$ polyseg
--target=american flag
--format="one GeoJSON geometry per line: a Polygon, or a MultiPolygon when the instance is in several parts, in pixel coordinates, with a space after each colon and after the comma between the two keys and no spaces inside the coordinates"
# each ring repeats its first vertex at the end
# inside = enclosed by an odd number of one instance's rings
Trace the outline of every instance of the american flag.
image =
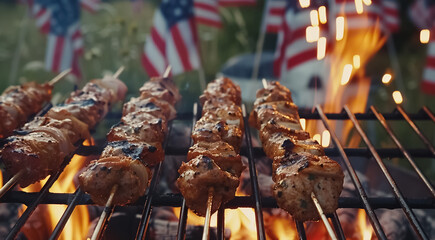
{"type": "Polygon", "coordinates": [[[158,76],[163,74],[167,66],[172,65],[172,74],[177,74],[199,68],[200,66],[200,60],[198,46],[198,40],[197,36],[193,10],[193,0],[164,0],[161,4],[159,8],[155,13],[151,30],[150,36],[147,37],[142,58],[142,63],[149,76],[158,76]]]}
{"type": "Polygon", "coordinates": [[[266,14],[264,18],[264,22],[265,26],[263,27],[263,31],[269,32],[272,33],[278,33],[282,25],[283,17],[285,12],[286,6],[286,0],[268,0],[266,4],[267,4],[266,8],[266,14]]]}
{"type": "Polygon", "coordinates": [[[256,5],[256,0],[219,0],[219,5],[226,7],[237,6],[251,6],[256,5]]]}
{"type": "Polygon", "coordinates": [[[97,12],[100,8],[101,0],[80,0],[81,4],[82,7],[92,13],[93,13],[97,12]]]}
{"type": "Polygon", "coordinates": [[[54,72],[59,72],[72,67],[72,73],[79,77],[82,75],[78,66],[78,57],[83,51],[83,40],[79,24],[80,10],[80,5],[79,0],[35,0],[51,10],[50,29],[48,36],[45,64],[46,68],[54,72]]]}
{"type": "Polygon", "coordinates": [[[400,26],[399,6],[397,0],[382,0],[381,6],[382,10],[382,15],[381,15],[383,27],[385,31],[393,33],[398,31],[400,26]]]}
{"type": "Polygon", "coordinates": [[[435,94],[435,25],[431,28],[431,33],[430,40],[427,47],[427,53],[425,69],[423,71],[423,80],[421,84],[421,87],[422,91],[428,94],[435,94]]]}
{"type": "MultiPolygon", "coordinates": [[[[312,3],[310,7],[306,8],[301,8],[298,1],[288,1],[281,29],[278,34],[277,48],[275,53],[274,70],[275,75],[279,77],[281,76],[282,71],[289,71],[295,68],[313,61],[317,61],[317,42],[306,42],[306,27],[311,26],[310,15],[310,11],[320,6],[323,1],[319,1],[312,3]]],[[[320,33],[326,27],[322,25],[320,27],[320,33]]]]}
{"type": "Polygon", "coordinates": [[[218,0],[194,0],[194,12],[196,21],[199,23],[213,27],[218,27],[219,29],[222,25],[221,19],[218,10],[218,4],[219,6],[218,0]]]}
{"type": "Polygon", "coordinates": [[[363,11],[361,14],[357,12],[356,4],[356,0],[335,0],[336,6],[335,5],[336,13],[336,17],[341,16],[345,18],[346,25],[348,30],[362,29],[367,28],[375,27],[377,22],[379,22],[381,11],[379,0],[373,0],[371,5],[368,6],[364,5],[363,7],[363,11]]]}
{"type": "Polygon", "coordinates": [[[27,3],[30,10],[31,15],[35,18],[35,23],[41,32],[46,34],[48,33],[50,29],[50,25],[51,11],[46,5],[42,5],[38,0],[34,1],[35,0],[26,0],[21,3],[27,3]]]}

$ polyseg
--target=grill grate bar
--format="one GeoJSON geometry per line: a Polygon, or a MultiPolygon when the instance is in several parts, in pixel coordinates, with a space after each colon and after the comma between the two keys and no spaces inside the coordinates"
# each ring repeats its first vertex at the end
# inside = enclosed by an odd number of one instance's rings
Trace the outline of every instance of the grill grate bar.
{"type": "Polygon", "coordinates": [[[57,224],[49,239],[49,240],[53,240],[58,239],[60,235],[71,215],[75,208],[79,202],[80,198],[83,196],[84,192],[79,188],[77,188],[70,203],[60,219],[57,224]]]}
{"type": "MultiPolygon", "coordinates": [[[[404,147],[400,142],[386,121],[383,117],[377,110],[374,106],[371,106],[370,109],[376,116],[382,125],[396,145],[400,150],[419,176],[435,198],[435,190],[425,175],[424,175],[410,155],[404,147]]],[[[387,170],[384,166],[381,166],[382,169],[385,175],[388,173],[387,178],[391,185],[396,185],[387,170]],[[384,169],[385,168],[385,172],[384,169]]],[[[374,148],[369,139],[365,136],[364,140],[368,146],[370,145],[369,149],[373,154],[374,148]]],[[[356,127],[358,124],[359,131],[361,136],[362,136],[361,132],[363,132],[356,120],[352,120],[356,127]]],[[[379,156],[376,154],[379,159],[378,163],[383,163],[379,156]]],[[[397,186],[392,187],[398,190],[397,186]]],[[[350,110],[346,109],[350,115],[350,110]]]]}
{"type": "Polygon", "coordinates": [[[430,141],[423,135],[421,131],[415,123],[410,119],[408,115],[403,108],[399,105],[397,106],[397,110],[401,113],[404,118],[412,128],[414,131],[424,143],[434,156],[435,156],[435,149],[432,145],[430,141]]]}
{"type": "Polygon", "coordinates": [[[429,116],[429,117],[434,123],[435,121],[435,117],[433,113],[425,106],[421,109],[429,116]]]}
{"type": "Polygon", "coordinates": [[[264,225],[262,209],[261,205],[261,196],[258,181],[256,170],[255,163],[252,151],[252,141],[250,129],[247,116],[245,105],[243,105],[242,108],[245,130],[245,139],[248,149],[248,153],[247,157],[248,157],[250,177],[251,184],[254,200],[255,198],[255,211],[257,231],[257,238],[262,240],[265,239],[264,225]]]}
{"type": "Polygon", "coordinates": [[[338,216],[336,212],[334,212],[331,219],[334,227],[335,232],[337,233],[339,239],[343,239],[345,240],[346,238],[344,234],[344,232],[340,223],[338,216]]]}
{"type": "MultiPolygon", "coordinates": [[[[146,199],[143,210],[136,237],[136,239],[144,239],[146,235],[149,223],[149,221],[152,209],[152,204],[153,198],[156,194],[158,183],[159,177],[161,172],[161,168],[162,162],[161,162],[155,167],[154,172],[146,199]]],[[[170,135],[172,131],[172,121],[171,123],[168,127],[168,136],[165,140],[163,148],[166,149],[167,146],[169,141],[168,140],[170,135]]]]}
{"type": "MultiPolygon", "coordinates": [[[[177,232],[177,239],[180,240],[184,240],[185,238],[187,224],[187,220],[188,208],[187,208],[185,199],[183,198],[181,207],[180,214],[179,222],[177,232]]],[[[198,104],[195,102],[193,106],[193,116],[192,118],[191,133],[193,130],[196,122],[198,118],[198,104]]],[[[193,141],[190,137],[190,147],[193,143],[193,141]]]]}
{"type": "Polygon", "coordinates": [[[27,208],[20,218],[19,218],[14,226],[9,233],[6,238],[6,240],[10,240],[15,239],[16,236],[20,230],[24,225],[28,219],[32,214],[36,208],[49,192],[49,190],[54,183],[58,178],[63,171],[64,169],[69,163],[74,154],[74,152],[66,157],[65,158],[61,165],[59,169],[55,174],[51,175],[41,190],[38,194],[37,197],[34,202],[31,203],[27,208]]]}
{"type": "Polygon", "coordinates": [[[368,215],[371,223],[374,228],[376,234],[378,238],[386,240],[387,238],[381,226],[377,217],[368,201],[368,197],[357,175],[355,170],[352,166],[349,159],[344,151],[343,147],[340,142],[336,134],[332,130],[329,124],[326,116],[320,106],[321,105],[316,106],[317,111],[320,116],[324,126],[330,132],[331,138],[333,141],[335,146],[339,151],[342,158],[345,164],[349,174],[358,192],[361,199],[364,204],[364,208],[368,215]]]}
{"type": "MultiPolygon", "coordinates": [[[[406,216],[414,229],[419,236],[420,239],[428,239],[418,221],[406,202],[399,188],[380,157],[376,152],[371,142],[366,135],[362,129],[360,125],[350,110],[346,105],[344,108],[356,129],[361,137],[372,153],[373,156],[376,161],[387,179],[393,191],[401,206],[404,211],[406,216]]],[[[386,123],[379,114],[373,106],[370,108],[377,117],[384,127],[386,127],[386,123]]],[[[389,133],[393,137],[391,130],[390,129],[389,133]]]]}
{"type": "Polygon", "coordinates": [[[296,227],[298,234],[300,240],[304,240],[308,239],[306,237],[305,228],[303,222],[297,221],[295,221],[296,227]]]}
{"type": "Polygon", "coordinates": [[[224,240],[225,234],[225,210],[224,206],[221,206],[218,211],[217,222],[217,239],[220,240],[224,240]]]}

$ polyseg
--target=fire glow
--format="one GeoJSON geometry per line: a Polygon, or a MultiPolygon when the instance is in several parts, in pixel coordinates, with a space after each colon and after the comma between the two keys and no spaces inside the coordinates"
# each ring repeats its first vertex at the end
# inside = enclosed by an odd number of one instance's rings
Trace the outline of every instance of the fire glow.
{"type": "MultiPolygon", "coordinates": [[[[30,219],[22,228],[22,232],[26,235],[28,239],[33,239],[36,235],[40,236],[48,234],[41,239],[48,239],[62,215],[68,206],[64,205],[57,205],[51,204],[49,205],[39,205],[30,219]],[[32,218],[43,223],[40,226],[44,226],[45,230],[39,229],[35,229],[35,227],[31,226],[32,218]]],[[[89,224],[89,215],[87,206],[77,206],[64,228],[59,238],[65,240],[84,239],[87,235],[89,224]]],[[[86,157],[77,155],[74,155],[70,162],[50,189],[50,192],[55,193],[73,193],[76,189],[74,182],[75,176],[79,170],[86,166],[86,157]]],[[[22,189],[25,192],[39,192],[48,179],[48,176],[46,179],[22,189]]],[[[85,141],[82,145],[89,145],[90,141],[85,141]]],[[[24,206],[22,212],[24,212],[25,208],[24,206]]]]}

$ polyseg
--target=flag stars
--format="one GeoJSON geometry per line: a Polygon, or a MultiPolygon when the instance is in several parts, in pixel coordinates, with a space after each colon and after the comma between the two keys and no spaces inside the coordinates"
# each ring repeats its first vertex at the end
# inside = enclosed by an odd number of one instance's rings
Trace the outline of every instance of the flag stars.
{"type": "Polygon", "coordinates": [[[174,11],[174,15],[178,17],[182,15],[183,12],[181,8],[175,8],[174,11]]]}

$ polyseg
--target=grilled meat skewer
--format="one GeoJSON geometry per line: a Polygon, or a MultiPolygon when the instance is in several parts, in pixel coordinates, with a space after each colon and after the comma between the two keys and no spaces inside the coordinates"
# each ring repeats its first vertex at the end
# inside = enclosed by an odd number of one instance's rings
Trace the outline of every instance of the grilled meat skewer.
{"type": "Polygon", "coordinates": [[[146,192],[148,183],[151,178],[151,167],[164,160],[164,150],[162,146],[167,130],[167,122],[175,117],[176,113],[173,105],[182,98],[181,97],[174,83],[169,78],[152,78],[140,88],[140,97],[133,98],[123,106],[123,116],[120,122],[112,127],[107,136],[108,143],[99,159],[91,162],[85,171],[79,176],[80,184],[83,190],[90,194],[93,201],[100,205],[105,205],[113,186],[118,185],[117,191],[113,196],[113,205],[124,205],[135,201],[146,192]]]}
{"type": "Polygon", "coordinates": [[[213,188],[213,199],[211,207],[211,212],[215,212],[222,204],[234,198],[236,190],[239,184],[239,178],[244,168],[239,152],[243,134],[243,118],[240,106],[241,98],[240,87],[236,85],[230,80],[226,78],[221,78],[209,83],[203,95],[200,96],[200,100],[203,106],[203,111],[201,119],[196,122],[192,134],[194,145],[190,147],[187,157],[188,162],[182,164],[179,170],[180,175],[177,180],[177,184],[186,201],[187,206],[200,216],[206,216],[207,202],[209,194],[209,190],[213,188]]]}
{"type": "Polygon", "coordinates": [[[81,140],[87,139],[90,135],[89,130],[93,128],[106,114],[111,104],[123,98],[126,92],[126,86],[120,81],[111,77],[107,77],[102,80],[95,80],[85,85],[83,89],[73,92],[64,104],[51,108],[44,117],[39,117],[28,123],[19,131],[14,135],[7,138],[7,142],[0,153],[6,168],[8,175],[12,176],[23,170],[24,176],[18,182],[21,187],[25,187],[44,178],[49,175],[57,171],[60,165],[66,156],[72,153],[77,147],[75,144],[81,140]]]}
{"type": "Polygon", "coordinates": [[[332,213],[338,208],[338,199],[342,190],[344,174],[339,164],[326,156],[323,147],[316,141],[310,138],[310,134],[302,129],[300,125],[297,106],[292,101],[290,91],[277,82],[272,82],[265,88],[257,91],[257,99],[254,104],[254,108],[250,115],[249,123],[260,131],[260,137],[266,156],[273,160],[273,192],[279,206],[290,213],[298,221],[320,220],[311,196],[312,191],[319,201],[325,214],[332,213]]]}

